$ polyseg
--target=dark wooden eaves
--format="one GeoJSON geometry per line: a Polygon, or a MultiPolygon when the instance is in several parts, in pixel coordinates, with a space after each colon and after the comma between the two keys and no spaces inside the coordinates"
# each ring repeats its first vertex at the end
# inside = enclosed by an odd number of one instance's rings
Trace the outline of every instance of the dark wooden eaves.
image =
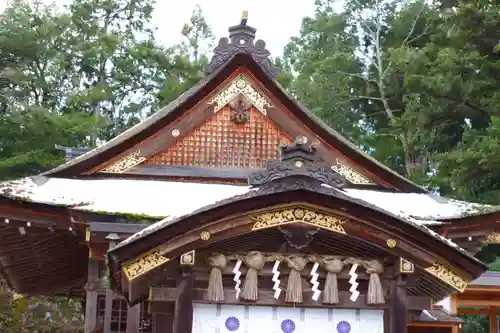
{"type": "Polygon", "coordinates": [[[486,270],[486,266],[475,258],[451,246],[444,241],[431,236],[428,232],[417,226],[366,202],[350,197],[338,190],[326,188],[322,186],[313,186],[309,187],[303,183],[292,183],[288,186],[282,183],[276,188],[261,188],[242,195],[236,196],[198,210],[190,214],[168,222],[157,228],[145,233],[140,237],[118,246],[109,252],[109,262],[114,269],[118,269],[120,264],[165,243],[170,239],[180,236],[192,229],[198,228],[202,225],[243,212],[257,210],[272,206],[287,204],[291,202],[302,202],[332,209],[339,209],[364,219],[376,221],[377,225],[398,235],[401,239],[405,239],[443,257],[454,267],[460,267],[471,276],[476,277],[486,270]]]}

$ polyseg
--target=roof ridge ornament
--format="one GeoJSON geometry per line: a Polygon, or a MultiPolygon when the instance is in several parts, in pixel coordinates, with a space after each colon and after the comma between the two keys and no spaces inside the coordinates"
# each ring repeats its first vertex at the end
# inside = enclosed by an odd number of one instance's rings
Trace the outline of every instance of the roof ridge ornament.
{"type": "Polygon", "coordinates": [[[214,72],[230,59],[230,58],[239,53],[248,53],[257,62],[264,71],[272,77],[276,76],[278,72],[273,66],[271,61],[269,58],[271,54],[266,48],[266,43],[262,40],[258,40],[254,43],[256,29],[247,25],[248,17],[248,11],[244,10],[242,15],[241,20],[239,25],[233,26],[228,29],[229,33],[229,39],[226,37],[221,38],[218,44],[214,49],[212,58],[210,62],[205,68],[205,74],[208,75],[214,72]]]}
{"type": "Polygon", "coordinates": [[[249,185],[255,186],[259,186],[269,182],[295,176],[311,178],[322,183],[336,188],[341,189],[345,186],[346,182],[345,178],[330,168],[330,165],[323,161],[318,159],[316,155],[316,148],[312,145],[307,146],[308,139],[304,136],[298,136],[293,144],[280,147],[280,161],[269,161],[265,170],[260,170],[251,174],[248,178],[249,185]]]}

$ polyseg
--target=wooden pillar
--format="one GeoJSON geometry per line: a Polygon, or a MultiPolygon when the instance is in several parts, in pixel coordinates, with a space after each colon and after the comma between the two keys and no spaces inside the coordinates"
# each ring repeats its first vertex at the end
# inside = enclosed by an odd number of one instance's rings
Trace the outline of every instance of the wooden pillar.
{"type": "Polygon", "coordinates": [[[103,332],[106,333],[111,333],[112,308],[114,296],[114,291],[108,288],[106,289],[105,298],[105,312],[104,323],[103,332]]]}
{"type": "Polygon", "coordinates": [[[127,310],[127,312],[126,333],[139,333],[140,323],[141,309],[142,303],[139,303],[131,307],[129,306],[127,310]]]}
{"type": "MultiPolygon", "coordinates": [[[[455,315],[455,316],[458,315],[457,302],[457,295],[458,294],[454,293],[449,296],[450,298],[450,308],[449,310],[450,314],[455,315]]],[[[459,333],[459,325],[456,325],[452,327],[452,329],[451,333],[459,333]]]]}
{"type": "MultiPolygon", "coordinates": [[[[105,314],[103,332],[106,333],[111,333],[112,310],[113,302],[114,298],[114,293],[112,289],[106,287],[105,300],[105,314]]],[[[118,235],[114,233],[110,233],[104,238],[108,240],[108,251],[115,247],[118,243],[120,239],[118,235]]]]}
{"type": "Polygon", "coordinates": [[[407,297],[405,289],[398,284],[398,280],[393,280],[395,281],[391,281],[390,290],[390,333],[408,333],[408,320],[407,301],[407,297]]]}
{"type": "Polygon", "coordinates": [[[97,324],[97,300],[98,296],[97,287],[97,282],[99,282],[99,277],[98,262],[89,258],[88,267],[87,282],[85,286],[86,294],[85,324],[84,328],[84,332],[87,333],[95,329],[97,324]]]}
{"type": "Polygon", "coordinates": [[[498,333],[497,316],[497,308],[494,306],[490,307],[489,308],[489,321],[490,333],[498,333]]]}
{"type": "Polygon", "coordinates": [[[194,274],[188,273],[184,276],[182,281],[178,284],[177,291],[178,292],[175,304],[174,318],[173,325],[173,333],[191,333],[192,329],[193,313],[193,299],[194,295],[193,284],[194,274]]]}

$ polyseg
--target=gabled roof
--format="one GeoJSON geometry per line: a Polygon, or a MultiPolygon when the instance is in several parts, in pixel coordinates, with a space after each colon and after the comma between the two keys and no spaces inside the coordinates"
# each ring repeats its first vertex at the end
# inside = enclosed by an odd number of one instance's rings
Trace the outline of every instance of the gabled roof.
{"type": "MultiPolygon", "coordinates": [[[[360,242],[379,245],[381,241],[386,242],[389,238],[396,239],[403,244],[398,247],[401,256],[416,261],[426,258],[419,266],[428,271],[439,262],[465,274],[461,279],[470,279],[478,277],[486,268],[484,264],[454,243],[412,219],[399,216],[359,198],[348,195],[350,189],[345,189],[346,180],[329,168],[328,164],[314,157],[314,148],[305,149],[304,144],[296,142],[291,148],[282,148],[281,161],[268,164],[267,169],[254,173],[249,179],[250,188],[247,192],[229,197],[195,210],[177,218],[163,220],[145,228],[119,244],[108,252],[108,262],[113,273],[113,286],[119,289],[122,282],[120,276],[123,266],[154,251],[166,259],[165,263],[187,251],[208,246],[209,242],[226,241],[239,235],[250,233],[255,230],[255,212],[267,216],[278,216],[271,224],[266,224],[262,229],[277,227],[282,223],[292,223],[286,219],[291,216],[298,221],[307,225],[307,217],[299,218],[291,212],[273,214],[278,211],[299,210],[303,216],[317,216],[333,210],[338,218],[346,218],[345,227],[340,233],[350,237],[357,237],[360,242]],[[211,236],[200,243],[200,233],[207,232],[211,236]],[[422,257],[416,255],[417,251],[424,251],[422,257]],[[383,239],[375,240],[373,235],[377,235],[383,239]],[[365,231],[373,227],[375,231],[365,231]],[[306,213],[310,209],[318,210],[306,213]]],[[[328,218],[322,218],[323,224],[314,224],[312,228],[326,228],[328,218]]],[[[130,301],[135,301],[138,295],[134,294],[130,301]]],[[[462,286],[456,289],[462,291],[467,282],[462,286]]],[[[127,281],[132,283],[133,277],[127,281]]]]}
{"type": "Polygon", "coordinates": [[[173,121],[182,116],[185,111],[190,109],[201,99],[216,88],[238,68],[245,67],[259,81],[263,84],[270,94],[278,98],[284,107],[327,144],[348,158],[351,162],[360,166],[370,174],[374,175],[383,180],[388,186],[403,192],[410,192],[425,193],[426,190],[395,172],[362,151],[337,132],[328,126],[285,91],[273,77],[275,73],[271,66],[268,52],[263,41],[259,40],[254,43],[255,29],[246,25],[246,20],[242,20],[241,24],[229,29],[231,42],[226,38],[222,38],[214,51],[213,59],[207,68],[205,77],[175,100],[142,122],[119,135],[105,144],[86,153],[62,165],[42,174],[46,176],[61,177],[79,177],[89,173],[94,168],[106,161],[117,157],[131,147],[145,140],[173,121]]]}
{"type": "MultiPolygon", "coordinates": [[[[84,211],[104,214],[129,216],[170,220],[189,213],[199,208],[236,195],[244,194],[252,190],[250,186],[239,185],[191,182],[151,180],[117,179],[72,179],[37,176],[15,181],[0,183],[0,195],[21,201],[42,203],[61,207],[65,206],[76,211],[84,211]],[[210,196],[204,195],[211,192],[210,196]]],[[[449,199],[428,193],[397,193],[364,189],[344,188],[344,194],[354,199],[358,199],[371,204],[402,218],[410,220],[418,224],[430,226],[445,224],[450,220],[482,215],[488,212],[500,211],[500,206],[484,205],[449,199]]]]}

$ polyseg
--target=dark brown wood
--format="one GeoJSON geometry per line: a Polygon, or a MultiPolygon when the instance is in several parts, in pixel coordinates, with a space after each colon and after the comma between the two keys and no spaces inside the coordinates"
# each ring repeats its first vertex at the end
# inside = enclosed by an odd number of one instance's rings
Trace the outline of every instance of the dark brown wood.
{"type": "Polygon", "coordinates": [[[176,142],[178,138],[182,137],[190,132],[194,129],[202,124],[208,117],[213,116],[213,106],[207,104],[208,98],[206,98],[177,121],[170,124],[136,146],[135,146],[109,161],[102,163],[88,172],[92,173],[97,171],[108,165],[112,164],[128,154],[132,153],[137,150],[140,150],[140,156],[148,158],[170,147],[176,142]],[[179,130],[180,135],[176,137],[172,136],[172,131],[174,128],[179,130]]]}
{"type": "MultiPolygon", "coordinates": [[[[323,205],[323,210],[332,207],[343,210],[341,212],[333,211],[334,214],[341,214],[347,217],[351,217],[353,222],[349,222],[345,225],[348,235],[356,236],[374,243],[388,251],[424,266],[429,266],[435,261],[448,262],[466,277],[476,276],[477,272],[472,274],[470,263],[455,250],[429,235],[422,233],[417,237],[415,227],[400,221],[388,217],[381,212],[377,212],[350,202],[343,201],[330,197],[326,197],[312,193],[307,193],[308,202],[318,199],[323,205]],[[398,247],[391,249],[387,248],[386,242],[389,237],[397,239],[398,247]],[[461,271],[461,267],[466,268],[469,264],[469,269],[461,271]]],[[[179,223],[172,224],[167,228],[156,232],[149,237],[150,241],[128,247],[131,251],[134,247],[137,254],[147,251],[147,247],[140,249],[140,247],[157,242],[165,242],[169,243],[162,249],[163,254],[172,258],[201,245],[206,246],[220,239],[234,237],[238,234],[232,231],[238,225],[242,225],[241,221],[232,221],[223,226],[221,221],[227,221],[226,217],[236,213],[243,213],[249,210],[255,211],[259,206],[263,208],[276,206],[280,203],[290,204],[294,201],[304,197],[304,193],[295,192],[288,192],[282,196],[256,198],[251,202],[242,200],[221,208],[214,209],[198,215],[193,215],[179,223]],[[199,233],[203,230],[207,230],[214,236],[207,242],[199,240],[199,233]],[[179,248],[179,253],[168,254],[175,248],[179,248]],[[219,237],[220,230],[227,230],[228,232],[220,235],[225,237],[219,237]],[[219,218],[223,218],[223,220],[211,222],[219,218]],[[180,244],[185,244],[180,248],[180,244]]],[[[252,224],[248,220],[242,224],[252,224]]],[[[131,260],[130,256],[122,260],[131,260]]],[[[477,262],[473,262],[476,267],[477,262]]]]}
{"type": "Polygon", "coordinates": [[[175,304],[175,314],[173,324],[173,333],[191,333],[192,329],[193,313],[193,306],[194,292],[193,285],[194,275],[188,273],[180,283],[176,291],[175,304]]]}
{"type": "Polygon", "coordinates": [[[489,319],[490,333],[498,333],[497,310],[497,308],[493,306],[489,308],[489,319]]]}
{"type": "MultiPolygon", "coordinates": [[[[182,221],[172,224],[167,228],[159,230],[142,241],[133,243],[126,247],[128,253],[119,260],[130,260],[131,251],[139,254],[150,250],[154,244],[165,244],[160,246],[160,253],[169,258],[175,258],[190,250],[205,247],[213,246],[219,242],[227,242],[238,237],[249,233],[254,221],[242,214],[249,210],[255,212],[261,209],[268,209],[285,204],[290,205],[303,199],[306,193],[309,204],[317,201],[317,205],[310,205],[314,210],[316,206],[323,211],[332,211],[332,214],[348,217],[350,221],[344,225],[347,235],[342,238],[349,237],[359,243],[365,242],[382,250],[379,255],[383,255],[384,252],[393,256],[400,256],[422,267],[429,267],[436,261],[446,262],[451,264],[457,271],[465,276],[475,276],[474,270],[480,268],[485,269],[475,261],[468,259],[440,241],[423,233],[417,236],[415,227],[395,219],[384,214],[359,205],[354,202],[343,201],[334,197],[325,197],[324,195],[298,190],[281,196],[257,197],[247,201],[243,200],[221,207],[215,207],[204,212],[189,216],[182,221]],[[387,238],[393,238],[397,240],[397,246],[393,248],[387,248],[387,238]],[[211,235],[210,240],[200,240],[201,231],[208,231],[211,235]]],[[[430,283],[421,286],[437,298],[451,292],[451,287],[442,283],[430,283]]],[[[262,236],[256,234],[256,241],[262,236]]],[[[332,238],[339,235],[331,234],[332,238]]],[[[322,249],[318,247],[315,252],[322,249]]]]}
{"type": "Polygon", "coordinates": [[[153,317],[153,333],[172,333],[173,324],[174,316],[173,314],[154,314],[153,317]]]}
{"type": "Polygon", "coordinates": [[[18,221],[26,225],[26,222],[30,222],[34,226],[38,225],[41,226],[67,230],[71,225],[68,213],[66,207],[60,207],[32,202],[25,202],[4,198],[0,196],[0,225],[5,225],[5,219],[11,219],[15,221],[18,221]]]}
{"type": "MultiPolygon", "coordinates": [[[[299,306],[312,307],[345,308],[354,308],[358,309],[375,308],[389,309],[390,303],[379,305],[372,305],[368,306],[366,303],[366,295],[362,293],[354,303],[349,299],[350,292],[339,292],[340,303],[336,305],[331,305],[323,304],[319,301],[312,300],[312,291],[304,291],[304,302],[299,306]]],[[[284,295],[277,300],[274,297],[274,291],[259,289],[259,298],[258,303],[244,301],[235,299],[235,290],[227,288],[224,289],[225,299],[224,304],[242,305],[243,304],[253,304],[271,306],[284,306],[295,307],[300,305],[287,303],[284,300],[284,295]]],[[[168,304],[175,301],[177,296],[177,292],[176,288],[157,287],[153,287],[152,294],[152,305],[157,311],[161,311],[162,305],[168,312],[168,307],[161,304],[168,304]]],[[[430,301],[429,297],[417,296],[407,296],[408,310],[415,310],[430,309],[430,301]]],[[[195,288],[193,300],[196,302],[208,303],[206,296],[206,289],[195,288]]]]}
{"type": "Polygon", "coordinates": [[[3,272],[10,284],[19,293],[34,295],[51,295],[64,292],[63,288],[70,288],[82,283],[86,279],[87,269],[88,250],[86,246],[79,243],[79,238],[70,231],[35,227],[36,226],[24,227],[24,234],[16,227],[0,226],[0,258],[3,268],[3,272]]]}
{"type": "Polygon", "coordinates": [[[167,166],[159,165],[141,164],[125,172],[128,174],[146,176],[160,176],[178,177],[201,178],[207,178],[238,179],[245,180],[249,175],[258,169],[230,168],[215,168],[201,167],[179,166],[167,166]]]}
{"type": "Polygon", "coordinates": [[[408,333],[408,297],[405,290],[399,285],[397,280],[392,280],[390,287],[390,333],[408,333]]]}

